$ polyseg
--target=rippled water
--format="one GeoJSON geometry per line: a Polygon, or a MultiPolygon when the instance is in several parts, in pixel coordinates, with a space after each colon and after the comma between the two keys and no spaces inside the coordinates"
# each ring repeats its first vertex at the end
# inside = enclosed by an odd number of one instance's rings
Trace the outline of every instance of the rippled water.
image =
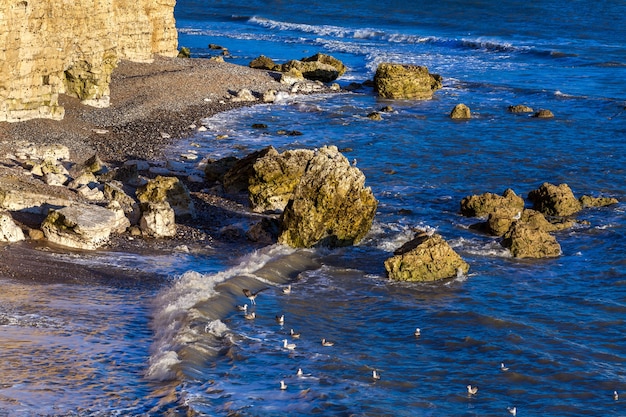
{"type": "MultiPolygon", "coordinates": [[[[623,400],[613,401],[612,391],[626,392],[624,324],[626,317],[626,227],[624,204],[580,212],[575,228],[555,234],[564,252],[558,259],[516,260],[494,240],[469,228],[476,220],[459,216],[459,201],[469,194],[504,191],[508,186],[523,196],[545,182],[568,183],[576,195],[605,195],[624,201],[626,152],[626,39],[623,4],[609,1],[593,2],[422,2],[420,8],[394,2],[338,2],[333,9],[303,2],[221,2],[207,6],[202,2],[182,0],[176,5],[180,42],[199,57],[216,53],[206,47],[213,42],[229,48],[232,62],[244,64],[263,53],[279,61],[325,52],[341,58],[351,69],[338,83],[370,80],[377,63],[388,60],[425,65],[444,76],[444,87],[428,102],[378,100],[367,87],[352,93],[295,98],[218,115],[203,122],[210,129],[171,149],[172,156],[191,149],[209,157],[238,156],[271,144],[280,149],[337,145],[363,171],[380,204],[372,232],[358,247],[335,250],[295,250],[273,245],[257,250],[219,245],[202,254],[172,254],[143,258],[107,253],[69,258],[74,263],[129,266],[168,275],[171,279],[126,285],[87,282],[76,277],[54,284],[3,279],[0,298],[1,368],[0,407],[8,415],[153,415],[174,414],[274,416],[295,415],[441,416],[452,415],[509,415],[506,408],[516,406],[520,416],[624,416],[623,400]],[[470,274],[433,285],[388,282],[382,262],[411,236],[414,226],[438,231],[470,265],[470,274]],[[547,121],[506,112],[511,103],[551,109],[556,118],[547,121]],[[246,303],[241,288],[264,289],[253,308],[258,318],[249,321],[234,306],[246,303]],[[460,101],[472,108],[472,120],[454,123],[447,114],[460,101]],[[364,116],[386,105],[396,109],[375,123],[364,116]],[[281,129],[302,131],[302,136],[290,137],[277,134],[281,129]],[[467,384],[479,387],[477,395],[467,396],[467,384]],[[282,347],[284,339],[297,345],[293,351],[282,347]],[[252,123],[267,123],[267,130],[252,129],[252,123]],[[322,337],[336,343],[331,347],[321,346],[322,337]],[[279,326],[274,317],[285,314],[285,324],[279,326]],[[292,328],[302,336],[297,340],[288,335],[292,328]],[[381,373],[381,380],[371,379],[373,369],[381,373]],[[291,283],[291,295],[281,291],[291,283]]],[[[232,226],[244,230],[252,224],[244,221],[232,226]]]]}

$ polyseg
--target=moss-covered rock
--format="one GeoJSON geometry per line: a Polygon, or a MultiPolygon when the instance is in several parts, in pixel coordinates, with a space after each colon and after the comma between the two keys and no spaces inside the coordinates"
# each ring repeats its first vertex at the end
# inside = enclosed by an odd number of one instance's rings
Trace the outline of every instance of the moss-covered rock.
{"type": "Polygon", "coordinates": [[[381,63],[378,67],[374,79],[375,89],[380,97],[394,99],[430,99],[435,91],[442,87],[441,78],[439,75],[430,73],[427,67],[421,66],[396,64],[394,63],[381,63]]]}
{"type": "Polygon", "coordinates": [[[533,203],[533,208],[548,216],[568,216],[578,213],[582,208],[582,204],[574,195],[572,191],[568,185],[564,183],[557,186],[546,182],[537,189],[530,192],[528,195],[529,200],[533,203]]]}
{"type": "Polygon", "coordinates": [[[474,195],[463,198],[461,202],[461,214],[467,217],[481,217],[485,216],[499,208],[508,208],[514,215],[523,210],[524,206],[524,201],[522,197],[516,195],[514,191],[510,188],[505,190],[502,196],[488,192],[480,195],[474,195]]]}
{"type": "Polygon", "coordinates": [[[137,189],[136,193],[138,200],[142,203],[158,203],[167,202],[175,212],[176,216],[195,216],[195,212],[194,205],[189,192],[187,188],[178,178],[174,177],[157,176],[155,179],[148,181],[149,182],[137,189]]]}
{"type": "Polygon", "coordinates": [[[441,235],[421,233],[394,252],[394,256],[385,260],[385,268],[390,279],[404,281],[434,281],[454,277],[461,273],[466,274],[469,270],[469,266],[450,246],[441,235]]]}
{"type": "Polygon", "coordinates": [[[504,247],[508,248],[513,256],[517,258],[539,258],[558,257],[561,253],[561,248],[555,237],[549,234],[548,232],[537,227],[532,224],[524,222],[516,222],[504,236],[502,243],[504,247]]]}

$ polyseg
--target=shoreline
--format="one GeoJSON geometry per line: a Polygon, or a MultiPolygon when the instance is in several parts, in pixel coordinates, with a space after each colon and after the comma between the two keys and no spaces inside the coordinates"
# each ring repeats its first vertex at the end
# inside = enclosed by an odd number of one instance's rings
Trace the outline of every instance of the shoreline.
{"type": "MultiPolygon", "coordinates": [[[[0,177],[25,171],[10,157],[16,150],[27,145],[44,145],[59,144],[69,147],[72,162],[80,163],[95,155],[110,166],[121,166],[125,161],[137,159],[165,162],[165,149],[197,131],[192,127],[202,119],[223,112],[260,103],[231,101],[238,90],[247,89],[258,95],[270,90],[289,92],[292,86],[278,82],[278,76],[270,71],[254,69],[238,65],[199,58],[186,59],[157,57],[153,63],[137,63],[122,61],[113,73],[110,88],[110,107],[96,108],[81,104],[78,99],[61,95],[58,102],[65,107],[65,117],[61,120],[37,119],[14,123],[0,122],[0,177]]],[[[182,247],[184,251],[195,252],[214,250],[214,246],[244,244],[248,249],[260,245],[249,240],[241,233],[222,229],[241,220],[260,219],[261,215],[252,212],[234,200],[202,191],[205,184],[187,184],[198,211],[197,219],[177,222],[177,235],[171,238],[133,238],[127,233],[111,236],[110,242],[97,251],[112,251],[136,254],[147,253],[173,253],[182,247]]],[[[77,250],[28,239],[24,242],[0,245],[3,261],[0,265],[0,277],[39,282],[62,282],[73,281],[67,277],[76,273],[97,281],[122,282],[125,278],[111,279],[118,275],[148,278],[155,275],[138,271],[128,271],[121,267],[112,272],[109,267],[77,265],[59,258],[54,253],[81,253],[77,250]],[[52,265],[42,272],[41,264],[52,265]]],[[[17,221],[23,227],[26,223],[17,221]]]]}

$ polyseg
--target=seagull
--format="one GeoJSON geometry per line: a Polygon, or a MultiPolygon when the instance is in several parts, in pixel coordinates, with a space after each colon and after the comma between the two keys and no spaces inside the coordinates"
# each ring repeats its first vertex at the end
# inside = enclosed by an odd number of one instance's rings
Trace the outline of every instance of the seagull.
{"type": "Polygon", "coordinates": [[[244,295],[251,301],[251,304],[256,304],[255,299],[259,293],[263,291],[269,289],[267,288],[263,288],[253,293],[248,289],[244,289],[242,290],[244,295]]]}
{"type": "Polygon", "coordinates": [[[478,391],[478,387],[472,387],[471,385],[467,385],[468,396],[469,395],[475,395],[478,391]]]}
{"type": "Polygon", "coordinates": [[[302,377],[303,376],[303,372],[301,368],[298,368],[298,370],[296,374],[298,377],[302,377]]]}
{"type": "Polygon", "coordinates": [[[284,339],[283,342],[283,348],[290,350],[294,350],[296,348],[296,344],[290,343],[288,343],[287,339],[284,339]]]}
{"type": "Polygon", "coordinates": [[[507,407],[508,412],[514,416],[516,416],[517,411],[516,407],[507,407]]]}
{"type": "Polygon", "coordinates": [[[244,317],[245,319],[250,320],[254,320],[256,317],[256,313],[254,312],[250,312],[252,313],[245,314],[244,317]]]}
{"type": "Polygon", "coordinates": [[[284,325],[285,319],[284,320],[284,315],[279,315],[281,316],[276,315],[276,321],[280,326],[284,325]]]}
{"type": "Polygon", "coordinates": [[[520,211],[518,211],[517,214],[512,217],[512,220],[516,221],[520,219],[521,217],[522,212],[520,211]]]}
{"type": "Polygon", "coordinates": [[[288,285],[288,286],[282,289],[283,294],[291,294],[292,288],[291,289],[291,284],[288,285]]]}
{"type": "Polygon", "coordinates": [[[381,379],[381,375],[375,370],[373,370],[372,373],[372,378],[375,380],[379,380],[381,379]]]}
{"type": "Polygon", "coordinates": [[[418,337],[421,336],[421,330],[420,328],[416,328],[415,333],[414,331],[414,336],[418,337]]]}
{"type": "Polygon", "coordinates": [[[285,390],[287,389],[287,385],[285,384],[284,380],[281,380],[280,383],[280,388],[281,390],[285,390]]]}
{"type": "Polygon", "coordinates": [[[300,338],[301,333],[297,333],[292,329],[290,329],[290,336],[295,339],[300,338]]]}
{"type": "Polygon", "coordinates": [[[617,391],[614,391],[613,393],[613,397],[615,401],[618,401],[619,400],[619,396],[617,391]]]}
{"type": "Polygon", "coordinates": [[[248,305],[246,304],[242,304],[244,305],[238,305],[237,307],[238,311],[246,312],[247,311],[248,305]]]}
{"type": "Polygon", "coordinates": [[[501,362],[500,369],[501,371],[505,372],[509,370],[509,368],[504,365],[506,364],[502,363],[501,362]]]}
{"type": "Polygon", "coordinates": [[[322,346],[329,347],[334,346],[334,342],[328,341],[324,338],[321,340],[322,346]]]}

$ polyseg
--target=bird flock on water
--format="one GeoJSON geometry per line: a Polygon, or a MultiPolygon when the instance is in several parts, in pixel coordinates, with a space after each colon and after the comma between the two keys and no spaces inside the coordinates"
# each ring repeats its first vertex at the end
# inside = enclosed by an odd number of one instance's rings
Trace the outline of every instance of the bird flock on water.
{"type": "MultiPolygon", "coordinates": [[[[242,289],[244,296],[247,297],[251,305],[256,306],[256,298],[261,292],[270,289],[267,287],[254,292],[248,289],[242,289]]],[[[254,311],[248,312],[248,304],[237,305],[238,310],[244,313],[245,320],[253,320],[257,317],[254,311]]],[[[479,390],[477,386],[469,384],[466,387],[468,397],[472,397],[477,395],[479,390]]],[[[287,339],[283,339],[283,343],[282,348],[288,351],[294,351],[297,346],[295,343],[290,343],[287,339]]],[[[381,380],[381,375],[380,371],[373,369],[371,373],[371,379],[375,382],[381,380]]],[[[335,342],[322,338],[320,343],[324,347],[331,347],[335,345],[335,342]]],[[[275,316],[276,322],[282,327],[285,323],[285,314],[275,316]]],[[[294,339],[299,339],[301,334],[290,327],[289,336],[294,339]]],[[[292,293],[292,286],[290,284],[282,288],[282,293],[288,295],[292,293]]],[[[507,411],[513,416],[517,416],[517,407],[507,407],[507,411]]],[[[412,334],[417,338],[422,337],[422,332],[420,328],[416,328],[412,334]]],[[[500,363],[499,371],[508,372],[510,368],[503,363],[500,363]]],[[[285,391],[288,387],[284,380],[280,380],[279,389],[285,391]]],[[[303,377],[304,374],[301,368],[297,368],[296,377],[303,377]]],[[[613,401],[619,401],[619,395],[617,391],[613,391],[613,401]]]]}

